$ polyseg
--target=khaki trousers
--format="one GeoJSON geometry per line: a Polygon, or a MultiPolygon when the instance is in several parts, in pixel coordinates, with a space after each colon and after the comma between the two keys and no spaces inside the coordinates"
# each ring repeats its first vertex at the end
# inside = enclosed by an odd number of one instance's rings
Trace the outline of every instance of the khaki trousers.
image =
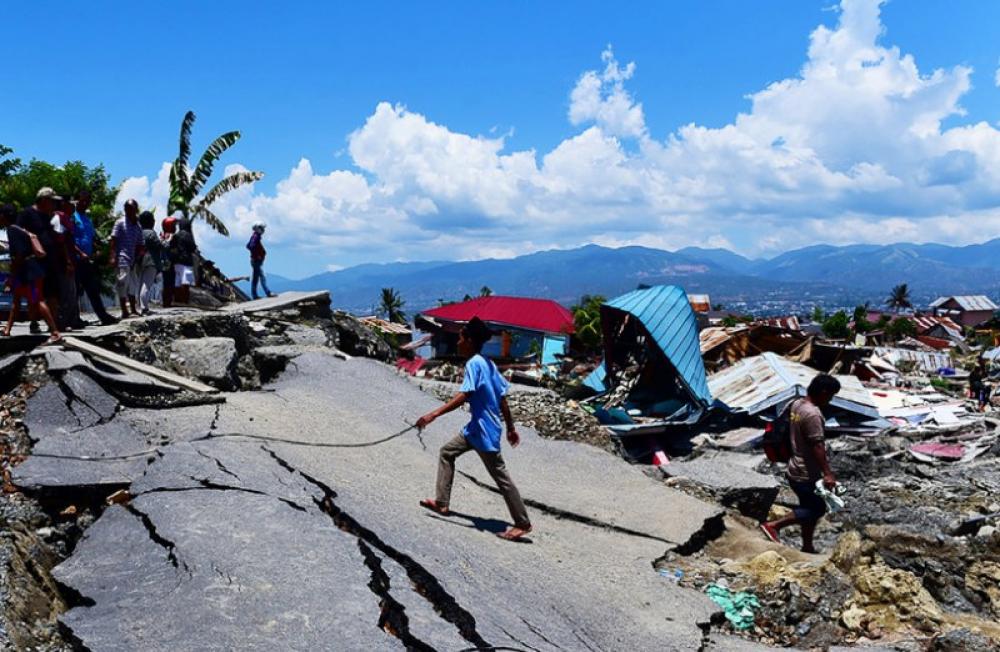
{"type": "MultiPolygon", "coordinates": [[[[499,452],[493,453],[476,451],[503,496],[516,527],[530,527],[530,521],[523,501],[507,470],[502,456],[499,452]]],[[[459,434],[443,446],[440,450],[439,464],[436,488],[436,503],[444,508],[449,505],[454,476],[455,460],[462,455],[475,449],[471,446],[463,435],[459,434]]]]}

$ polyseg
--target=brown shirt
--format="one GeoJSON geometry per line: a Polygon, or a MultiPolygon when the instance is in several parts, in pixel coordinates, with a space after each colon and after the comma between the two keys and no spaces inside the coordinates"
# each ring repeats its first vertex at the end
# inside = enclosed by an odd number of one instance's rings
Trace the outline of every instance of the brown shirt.
{"type": "Polygon", "coordinates": [[[787,475],[790,480],[798,482],[814,482],[822,477],[823,473],[812,451],[815,442],[824,442],[824,419],[820,410],[810,401],[806,399],[799,399],[793,403],[790,409],[790,435],[792,447],[792,455],[787,468],[787,475]]]}

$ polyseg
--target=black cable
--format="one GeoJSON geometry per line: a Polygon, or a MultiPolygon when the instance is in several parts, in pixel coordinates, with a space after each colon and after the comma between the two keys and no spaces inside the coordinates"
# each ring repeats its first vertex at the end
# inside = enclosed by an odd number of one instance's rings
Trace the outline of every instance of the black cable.
{"type": "Polygon", "coordinates": [[[369,442],[346,443],[309,442],[298,440],[293,440],[263,435],[239,433],[229,433],[211,434],[206,437],[196,441],[202,441],[217,438],[243,438],[321,448],[361,448],[379,445],[400,437],[417,427],[410,424],[407,428],[387,437],[369,442]]]}
{"type": "MultiPolygon", "coordinates": [[[[423,450],[427,450],[420,431],[415,425],[408,425],[407,428],[387,437],[369,442],[347,443],[335,443],[311,442],[260,435],[237,433],[230,433],[210,434],[205,437],[192,441],[203,441],[216,438],[243,438],[311,447],[328,448],[361,448],[379,445],[400,437],[415,429],[423,450]]],[[[32,457],[81,461],[117,461],[137,458],[159,453],[161,449],[156,448],[130,454],[111,456],[80,456],[38,453],[29,453],[24,457],[32,457]]]]}

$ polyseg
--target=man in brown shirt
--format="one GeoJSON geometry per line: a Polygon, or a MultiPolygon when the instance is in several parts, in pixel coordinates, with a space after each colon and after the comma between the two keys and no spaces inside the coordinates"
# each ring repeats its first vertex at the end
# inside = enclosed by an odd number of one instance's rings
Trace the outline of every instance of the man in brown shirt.
{"type": "Polygon", "coordinates": [[[821,409],[829,404],[841,387],[837,378],[821,373],[810,384],[805,398],[797,400],[790,405],[790,435],[792,450],[786,473],[790,486],[799,499],[799,505],[790,515],[772,522],[763,523],[760,528],[773,542],[780,543],[778,534],[783,527],[796,524],[800,525],[803,544],[802,551],[808,553],[817,553],[812,542],[816,524],[826,512],[826,505],[822,498],[816,494],[816,482],[821,479],[828,490],[832,490],[836,484],[836,479],[829,465],[824,439],[824,419],[821,409]]]}

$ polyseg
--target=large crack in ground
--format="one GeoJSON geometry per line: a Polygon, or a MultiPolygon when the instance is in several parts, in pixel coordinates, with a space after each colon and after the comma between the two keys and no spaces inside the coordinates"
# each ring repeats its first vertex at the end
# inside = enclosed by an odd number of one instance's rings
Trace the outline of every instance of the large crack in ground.
{"type": "MultiPolygon", "coordinates": [[[[361,542],[390,558],[403,568],[416,592],[426,600],[440,617],[455,627],[460,635],[475,646],[471,649],[497,649],[485,640],[477,630],[475,617],[458,603],[433,574],[413,558],[387,543],[372,531],[365,527],[336,504],[337,493],[325,483],[295,467],[267,446],[261,446],[281,467],[290,473],[296,474],[321,491],[322,498],[314,498],[315,505],[331,518],[337,527],[355,537],[361,542]]],[[[399,609],[392,617],[401,622],[399,616],[405,616],[405,609],[398,601],[392,600],[393,609],[399,609]]],[[[384,627],[383,619],[380,615],[380,627],[384,627]]],[[[378,591],[373,589],[374,593],[382,598],[378,591]]],[[[391,632],[398,637],[400,632],[391,632]]],[[[386,584],[385,592],[390,591],[386,584]]]]}
{"type": "Polygon", "coordinates": [[[176,544],[159,533],[151,518],[146,514],[131,504],[127,504],[123,507],[141,522],[148,534],[150,539],[166,551],[168,560],[174,568],[182,568],[190,575],[191,571],[187,564],[181,560],[177,554],[177,548],[176,544]]]}

